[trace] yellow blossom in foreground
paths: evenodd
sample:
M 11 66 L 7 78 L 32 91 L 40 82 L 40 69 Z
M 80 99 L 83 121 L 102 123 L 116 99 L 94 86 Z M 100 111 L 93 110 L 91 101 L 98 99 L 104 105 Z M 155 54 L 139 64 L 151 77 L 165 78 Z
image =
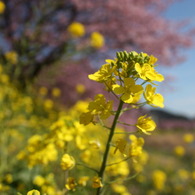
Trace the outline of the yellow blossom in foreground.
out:
M 6 7 L 3 1 L 0 1 L 0 14 L 4 13 Z
M 68 28 L 68 32 L 74 37 L 80 37 L 84 36 L 85 33 L 85 29 L 84 25 L 78 22 L 73 22 Z
M 68 170 L 72 169 L 75 165 L 75 159 L 71 156 L 68 154 L 64 154 L 61 160 L 61 168 L 64 170 Z
M 98 116 L 102 119 L 106 119 L 112 115 L 112 109 L 113 101 L 106 101 L 106 99 L 103 94 L 97 94 L 94 99 L 94 101 L 91 101 L 88 106 L 88 112 L 82 113 L 80 117 L 80 124 L 82 124 L 86 125 L 93 121 L 94 116 Z
M 115 82 L 116 78 L 113 75 L 116 69 L 116 66 L 113 66 L 109 63 L 102 65 L 100 69 L 96 72 L 93 74 L 88 75 L 88 78 L 97 82 L 104 83 L 106 83 L 107 87 L 109 87 L 111 90 L 111 86 L 116 83 Z
M 156 123 L 150 118 L 152 117 L 146 117 L 146 115 L 142 116 L 141 115 L 138 119 L 136 126 L 140 131 L 141 129 L 141 133 L 142 132 L 149 135 L 150 133 L 148 132 L 153 131 L 154 131 L 156 127 Z
M 107 119 L 111 114 L 112 116 L 112 109 L 113 101 L 106 101 L 106 99 L 103 94 L 99 94 L 95 96 L 94 101 L 90 102 L 88 108 L 91 113 L 95 115 L 99 115 L 101 119 Z
M 140 93 L 142 93 L 143 89 L 141 85 L 136 85 L 134 79 L 130 78 L 124 78 L 124 86 L 119 86 L 121 85 L 116 84 L 112 86 L 113 92 L 118 95 L 121 94 L 122 94 L 121 99 L 123 102 L 128 103 L 133 103 L 134 101 L 134 97 L 135 95 L 137 100 L 137 94 L 140 98 Z
M 167 178 L 165 173 L 163 171 L 159 170 L 155 170 L 152 174 L 152 178 L 153 182 L 155 188 L 160 191 L 163 190 L 165 185 L 166 179 Z
M 38 190 L 34 190 L 34 189 L 30 191 L 26 194 L 29 195 L 40 195 L 40 192 Z
M 96 48 L 100 48 L 104 46 L 104 39 L 103 35 L 98 32 L 93 32 L 91 35 L 90 39 L 90 43 L 92 47 Z
M 99 177 L 95 176 L 94 178 L 93 176 L 92 183 L 93 181 L 92 186 L 94 188 L 98 188 L 103 187 L 103 183 L 102 185 L 101 180 Z
M 164 99 L 162 95 L 160 94 L 155 94 L 156 88 L 149 84 L 148 86 L 147 84 L 144 94 L 144 96 L 148 104 L 154 107 L 159 107 L 163 108 L 164 106 Z
M 135 69 L 138 73 L 139 77 L 143 79 L 143 80 L 156 81 L 160 82 L 164 80 L 164 79 L 163 75 L 162 75 L 155 71 L 155 70 L 150 64 L 146 63 L 145 62 L 142 66 L 138 63 L 135 64 Z

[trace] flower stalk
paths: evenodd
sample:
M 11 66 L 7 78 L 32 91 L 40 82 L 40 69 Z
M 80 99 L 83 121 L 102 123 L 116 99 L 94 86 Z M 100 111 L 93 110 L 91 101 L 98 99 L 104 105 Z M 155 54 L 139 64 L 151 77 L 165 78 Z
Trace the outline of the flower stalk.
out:
M 120 115 L 124 102 L 121 99 L 115 116 L 111 127 L 109 136 L 107 142 L 106 147 L 103 158 L 102 164 L 98 175 L 101 180 L 103 181 L 104 174 L 106 166 L 108 156 L 110 148 L 110 143 L 111 145 L 112 138 L 114 134 L 115 129 L 117 122 L 118 119 Z M 98 188 L 97 191 L 96 195 L 102 194 L 101 193 L 102 187 L 100 188 Z

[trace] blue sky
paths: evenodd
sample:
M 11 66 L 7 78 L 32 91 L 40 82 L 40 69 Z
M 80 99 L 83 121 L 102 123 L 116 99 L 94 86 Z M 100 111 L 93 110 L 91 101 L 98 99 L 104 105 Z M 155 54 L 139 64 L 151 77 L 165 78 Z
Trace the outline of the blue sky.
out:
M 185 51 L 186 61 L 180 64 L 178 64 L 172 67 L 167 68 L 160 67 L 158 71 L 167 75 L 172 75 L 176 79 L 170 84 L 173 89 L 166 90 L 162 90 L 163 95 L 165 99 L 165 108 L 170 111 L 176 113 L 180 114 L 184 114 L 187 116 L 195 118 L 195 46 L 193 48 Z M 168 8 L 164 14 L 164 16 L 171 20 L 180 21 L 189 18 L 191 21 L 191 25 L 195 27 L 195 1 L 189 0 L 181 0 L 175 3 L 174 3 Z M 162 86 L 162 88 L 167 86 L 160 85 Z

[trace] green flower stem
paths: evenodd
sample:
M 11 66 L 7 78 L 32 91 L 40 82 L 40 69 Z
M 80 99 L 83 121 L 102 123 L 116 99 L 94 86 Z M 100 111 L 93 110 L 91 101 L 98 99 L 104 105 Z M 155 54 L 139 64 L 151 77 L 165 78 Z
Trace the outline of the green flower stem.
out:
M 97 173 L 99 173 L 97 170 L 84 164 L 80 163 L 76 163 L 76 165 L 81 166 L 82 166 L 93 171 Z
M 123 182 L 128 181 L 134 178 L 139 174 L 141 173 L 139 172 L 138 172 L 133 175 L 124 179 L 119 179 L 107 182 L 106 181 L 106 185 L 108 185 L 116 182 L 123 181 Z
M 120 115 L 124 102 L 121 99 L 115 116 L 111 127 L 110 129 L 110 133 L 107 141 L 105 152 L 103 158 L 102 164 L 98 175 L 101 179 L 103 181 L 104 172 L 106 167 L 106 164 L 108 156 L 111 143 L 113 135 L 114 135 L 115 128 L 117 123 L 117 121 Z M 96 195 L 99 195 L 100 194 L 102 189 L 100 188 L 98 188 L 97 191 Z
M 120 124 L 122 124 L 128 126 L 136 126 L 131 124 L 130 124 L 119 121 L 116 121 Z
M 120 164 L 122 162 L 126 161 L 131 157 L 128 157 L 118 162 L 113 163 L 109 164 L 105 165 L 107 166 L 111 166 L 113 165 Z

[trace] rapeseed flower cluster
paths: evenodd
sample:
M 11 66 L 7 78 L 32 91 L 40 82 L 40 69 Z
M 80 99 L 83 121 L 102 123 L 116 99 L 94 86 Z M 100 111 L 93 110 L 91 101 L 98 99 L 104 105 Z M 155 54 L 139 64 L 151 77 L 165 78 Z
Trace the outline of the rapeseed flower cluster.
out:
M 149 55 L 145 53 L 138 53 L 134 51 L 128 53 L 125 51 L 123 52 L 117 52 L 115 59 L 106 60 L 106 64 L 102 65 L 98 71 L 88 76 L 90 79 L 103 84 L 108 92 L 113 94 L 119 103 L 117 110 L 114 110 L 114 102 L 111 100 L 107 100 L 103 94 L 99 94 L 95 96 L 94 101 L 91 101 L 88 106 L 87 111 L 80 115 L 80 123 L 84 125 L 95 124 L 100 123 L 105 129 L 105 127 L 110 130 L 108 137 L 106 146 L 103 157 L 102 163 L 98 172 L 98 177 L 101 183 L 98 187 L 97 194 L 101 194 L 102 188 L 104 188 L 104 183 L 106 183 L 104 176 L 106 177 L 109 172 L 114 176 L 113 166 L 117 165 L 118 170 L 122 163 L 124 168 L 125 167 L 124 163 L 130 158 L 136 164 L 142 154 L 143 150 L 144 139 L 141 137 L 137 137 L 134 135 L 130 135 L 129 139 L 125 138 L 120 138 L 113 144 L 113 140 L 117 123 L 129 126 L 133 126 L 137 128 L 137 132 L 143 133 L 149 135 L 157 126 L 150 116 L 145 115 L 138 118 L 136 124 L 130 124 L 119 121 L 120 116 L 127 110 L 138 108 L 146 104 L 155 107 L 164 107 L 164 100 L 161 94 L 156 93 L 156 82 L 160 82 L 164 80 L 163 76 L 155 70 L 157 58 L 152 55 Z M 107 164 L 112 158 L 110 151 L 111 146 L 115 147 L 114 154 L 118 151 L 122 154 L 121 161 Z M 113 121 L 111 127 L 107 126 L 106 119 L 111 118 L 111 115 Z M 121 173 L 124 176 L 128 176 L 129 170 Z M 133 170 L 142 170 L 141 165 Z M 129 107 L 124 108 L 125 104 Z

